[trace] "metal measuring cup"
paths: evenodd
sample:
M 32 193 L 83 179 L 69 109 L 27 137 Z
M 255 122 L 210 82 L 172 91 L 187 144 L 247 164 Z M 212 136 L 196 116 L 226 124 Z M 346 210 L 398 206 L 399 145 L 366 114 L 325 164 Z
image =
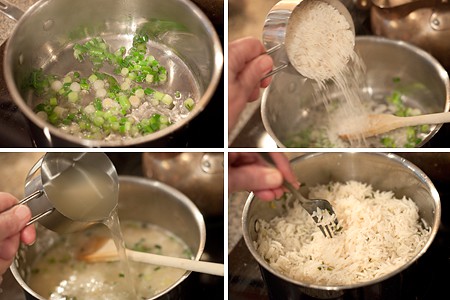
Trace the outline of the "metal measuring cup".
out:
M 290 64 L 288 55 L 285 48 L 285 40 L 287 27 L 291 16 L 293 12 L 305 0 L 281 0 L 273 6 L 267 15 L 265 21 L 262 34 L 262 41 L 266 49 L 268 49 L 266 53 L 272 55 L 274 61 L 277 65 L 272 71 L 264 76 L 264 78 L 268 77 L 287 67 Z M 338 0 L 316 0 L 327 3 L 337 9 L 338 12 L 344 16 L 350 26 L 351 31 L 355 34 L 355 29 L 352 17 L 345 5 Z
M 118 203 L 118 192 L 119 184 L 117 173 L 113 164 L 105 154 L 101 153 L 48 153 L 36 162 L 29 172 L 25 182 L 25 197 L 18 204 L 28 204 L 33 216 L 27 226 L 37 221 L 47 228 L 58 233 L 67 233 L 81 230 L 95 223 L 101 222 L 108 218 Z

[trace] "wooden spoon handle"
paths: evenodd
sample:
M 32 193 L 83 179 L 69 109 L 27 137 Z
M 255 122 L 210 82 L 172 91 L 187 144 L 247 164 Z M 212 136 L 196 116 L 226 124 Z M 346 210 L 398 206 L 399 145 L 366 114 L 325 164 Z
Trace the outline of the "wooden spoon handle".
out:
M 349 131 L 347 127 L 338 137 L 345 139 L 358 139 L 362 137 L 365 138 L 380 134 L 404 127 L 420 125 L 450 123 L 450 112 L 440 112 L 442 113 L 437 113 L 405 117 L 401 117 L 389 114 L 378 114 L 368 115 L 367 119 L 367 124 L 365 123 L 359 127 L 352 126 Z
M 147 263 L 162 266 L 172 267 L 182 269 L 204 273 L 213 275 L 224 276 L 224 264 L 201 261 L 187 259 L 174 257 L 169 257 L 155 254 L 147 253 L 140 252 L 126 249 L 127 254 L 130 259 L 134 261 Z
M 403 121 L 399 120 L 399 122 L 405 122 L 401 124 L 404 126 L 412 126 L 430 124 L 435 124 L 446 123 L 450 122 L 450 112 L 442 112 L 440 113 L 428 114 L 415 116 L 399 118 L 399 119 L 403 119 Z

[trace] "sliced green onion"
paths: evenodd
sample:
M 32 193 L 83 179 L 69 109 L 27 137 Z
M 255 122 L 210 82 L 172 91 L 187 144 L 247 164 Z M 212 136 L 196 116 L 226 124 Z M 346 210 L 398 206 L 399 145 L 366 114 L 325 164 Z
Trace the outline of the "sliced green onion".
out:
M 169 94 L 165 94 L 161 100 L 161 102 L 168 106 L 172 105 L 173 101 L 173 99 Z
M 53 106 L 55 106 L 59 103 L 58 102 L 56 97 L 53 97 L 49 99 L 49 104 Z
M 102 117 L 98 116 L 94 118 L 93 122 L 95 125 L 100 127 L 101 126 L 104 124 L 104 119 Z
M 155 91 L 153 95 L 154 99 L 161 101 L 165 95 L 164 93 L 157 91 Z
M 130 109 L 131 105 L 130 102 L 126 96 L 119 96 L 118 101 L 120 105 L 122 108 L 122 109 L 126 110 L 126 111 Z
M 90 83 L 94 83 L 98 78 L 95 74 L 91 74 L 93 75 L 90 75 L 88 79 Z
M 147 95 L 150 95 L 156 92 L 154 91 L 156 90 L 154 90 L 150 88 L 145 88 L 144 92 L 146 96 Z
M 194 100 L 192 98 L 188 98 L 183 102 L 185 103 L 183 103 L 186 108 L 190 111 L 194 108 L 195 104 Z
M 78 92 L 75 92 L 73 91 L 68 94 L 68 98 L 69 102 L 74 102 L 78 101 L 79 97 Z
M 71 72 L 63 76 L 45 75 L 41 69 L 34 71 L 30 74 L 28 84 L 38 96 L 42 95 L 41 103 L 35 106 L 35 110 L 38 116 L 56 126 L 63 127 L 71 133 L 82 134 L 84 138 L 90 138 L 94 139 L 103 138 L 110 133 L 114 132 L 129 136 L 134 136 L 153 132 L 170 125 L 169 117 L 156 113 L 149 118 L 138 122 L 131 115 L 131 108 L 138 108 L 144 103 L 150 103 L 155 106 L 162 105 L 170 107 L 174 105 L 174 96 L 176 100 L 181 99 L 181 92 L 177 91 L 174 95 L 156 91 L 147 85 L 167 81 L 167 70 L 151 55 L 147 53 L 148 36 L 144 34 L 136 34 L 133 40 L 133 47 L 127 51 L 126 47 L 121 47 L 113 52 L 109 49 L 109 45 L 101 38 L 93 38 L 82 44 L 74 44 L 73 49 L 73 56 L 80 61 L 88 58 L 94 66 L 90 75 L 84 77 L 77 71 Z M 100 72 L 98 67 L 106 62 L 110 64 L 116 77 Z M 91 103 L 83 107 L 90 97 Z M 120 75 L 124 81 L 116 79 Z

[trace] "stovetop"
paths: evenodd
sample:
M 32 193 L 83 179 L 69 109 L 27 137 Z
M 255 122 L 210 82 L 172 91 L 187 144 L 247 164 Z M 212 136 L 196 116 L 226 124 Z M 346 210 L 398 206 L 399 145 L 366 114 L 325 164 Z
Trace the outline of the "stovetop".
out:
M 438 191 L 440 195 L 442 210 L 441 224 L 436 237 L 428 250 L 413 266 L 408 269 L 408 280 L 404 280 L 401 290 L 402 297 L 397 300 L 426 300 L 443 299 L 443 295 L 447 294 L 450 277 L 448 273 L 450 269 L 450 205 L 447 200 L 450 199 L 450 176 L 448 176 L 450 168 L 450 153 L 419 153 L 396 153 L 417 165 L 423 171 L 428 175 Z M 257 262 L 250 253 L 243 238 L 242 238 L 230 252 L 228 260 L 229 267 L 228 288 L 229 299 L 238 300 L 261 300 L 270 299 Z M 436 157 L 434 162 L 432 156 Z

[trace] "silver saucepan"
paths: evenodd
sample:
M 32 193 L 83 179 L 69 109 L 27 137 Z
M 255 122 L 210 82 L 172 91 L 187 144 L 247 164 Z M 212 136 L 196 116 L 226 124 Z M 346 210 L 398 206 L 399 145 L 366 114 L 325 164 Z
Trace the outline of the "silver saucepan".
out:
M 120 220 L 126 220 L 151 223 L 166 229 L 182 239 L 190 248 L 196 260 L 200 260 L 204 250 L 206 239 L 206 230 L 203 216 L 193 202 L 186 196 L 172 187 L 160 182 L 136 176 L 119 176 L 120 187 L 119 191 L 118 210 Z M 30 287 L 28 281 L 31 270 L 31 264 L 38 259 L 40 254 L 62 238 L 59 234 L 38 225 L 38 238 L 32 246 L 22 246 L 14 262 L 10 268 L 13 275 L 23 289 L 28 300 L 42 300 L 47 299 L 48 295 L 40 295 Z M 187 289 L 183 283 L 192 272 L 187 270 L 184 275 L 166 289 L 146 299 L 180 299 Z
M 329 285 L 312 284 L 304 281 L 295 280 L 282 274 L 269 265 L 256 249 L 255 242 L 257 238 L 256 220 L 261 219 L 268 221 L 285 213 L 289 208 L 283 200 L 274 202 L 273 205 L 269 205 L 251 194 L 248 198 L 243 211 L 242 223 L 245 242 L 250 252 L 259 264 L 262 275 L 271 299 L 393 299 L 405 299 L 405 295 L 402 291 L 402 287 L 411 286 L 409 275 L 419 271 L 417 264 L 419 259 L 430 247 L 439 229 L 441 218 L 441 201 L 438 192 L 433 183 L 425 173 L 414 164 L 392 153 L 370 153 L 366 152 L 348 153 L 331 152 L 333 153 L 311 153 L 293 158 L 291 162 L 291 166 L 306 190 L 310 187 L 331 182 L 345 182 L 352 180 L 366 183 L 372 185 L 375 190 L 386 191 L 392 191 L 397 198 L 407 197 L 412 199 L 417 205 L 419 215 L 431 228 L 430 236 L 418 253 L 407 263 L 392 270 L 386 275 L 366 282 L 335 286 Z
M 4 58 L 4 76 L 9 91 L 14 101 L 30 122 L 32 134 L 38 146 L 75 146 L 98 147 L 133 146 L 138 145 L 165 146 L 164 140 L 170 140 L 201 112 L 205 109 L 214 93 L 221 77 L 223 62 L 223 54 L 220 41 L 214 27 L 204 13 L 193 2 L 185 0 L 131 0 L 127 1 L 117 0 L 40 0 L 24 13 L 0 1 L 0 10 L 18 21 L 7 43 Z M 82 43 L 91 37 L 100 37 L 113 47 L 131 46 L 133 36 L 144 27 L 153 32 L 150 47 L 156 52 L 155 56 L 163 65 L 167 63 L 168 79 L 163 88 L 169 88 L 175 91 L 193 87 L 196 94 L 196 106 L 188 115 L 169 127 L 145 136 L 131 139 L 110 141 L 83 139 L 69 134 L 51 125 L 37 116 L 33 109 L 35 105 L 29 89 L 24 88 L 31 72 L 38 68 L 61 76 L 75 70 L 74 65 L 78 62 L 73 58 L 73 43 Z M 177 24 L 176 28 L 160 24 Z
M 360 89 L 367 95 L 366 99 L 380 104 L 388 105 L 387 98 L 394 92 L 403 91 L 402 99 L 407 107 L 418 108 L 423 113 L 445 112 L 449 110 L 450 104 L 450 88 L 448 74 L 439 62 L 426 52 L 411 44 L 402 41 L 373 36 L 357 36 L 355 50 L 363 61 L 366 68 L 364 82 Z M 279 147 L 343 147 L 338 142 L 330 141 L 327 134 L 330 105 L 324 105 L 324 99 L 345 99 L 342 95 L 342 89 L 336 87 L 331 81 L 327 82 L 327 89 L 316 98 L 317 90 L 314 82 L 298 74 L 291 66 L 274 76 L 271 84 L 264 92 L 261 102 L 261 115 L 264 127 Z M 416 147 L 422 147 L 438 132 L 442 125 L 430 126 L 429 131 L 424 133 Z M 374 137 L 356 147 L 386 147 L 380 141 L 381 137 Z M 396 147 L 403 147 L 400 142 Z M 399 84 L 394 80 L 399 79 Z

